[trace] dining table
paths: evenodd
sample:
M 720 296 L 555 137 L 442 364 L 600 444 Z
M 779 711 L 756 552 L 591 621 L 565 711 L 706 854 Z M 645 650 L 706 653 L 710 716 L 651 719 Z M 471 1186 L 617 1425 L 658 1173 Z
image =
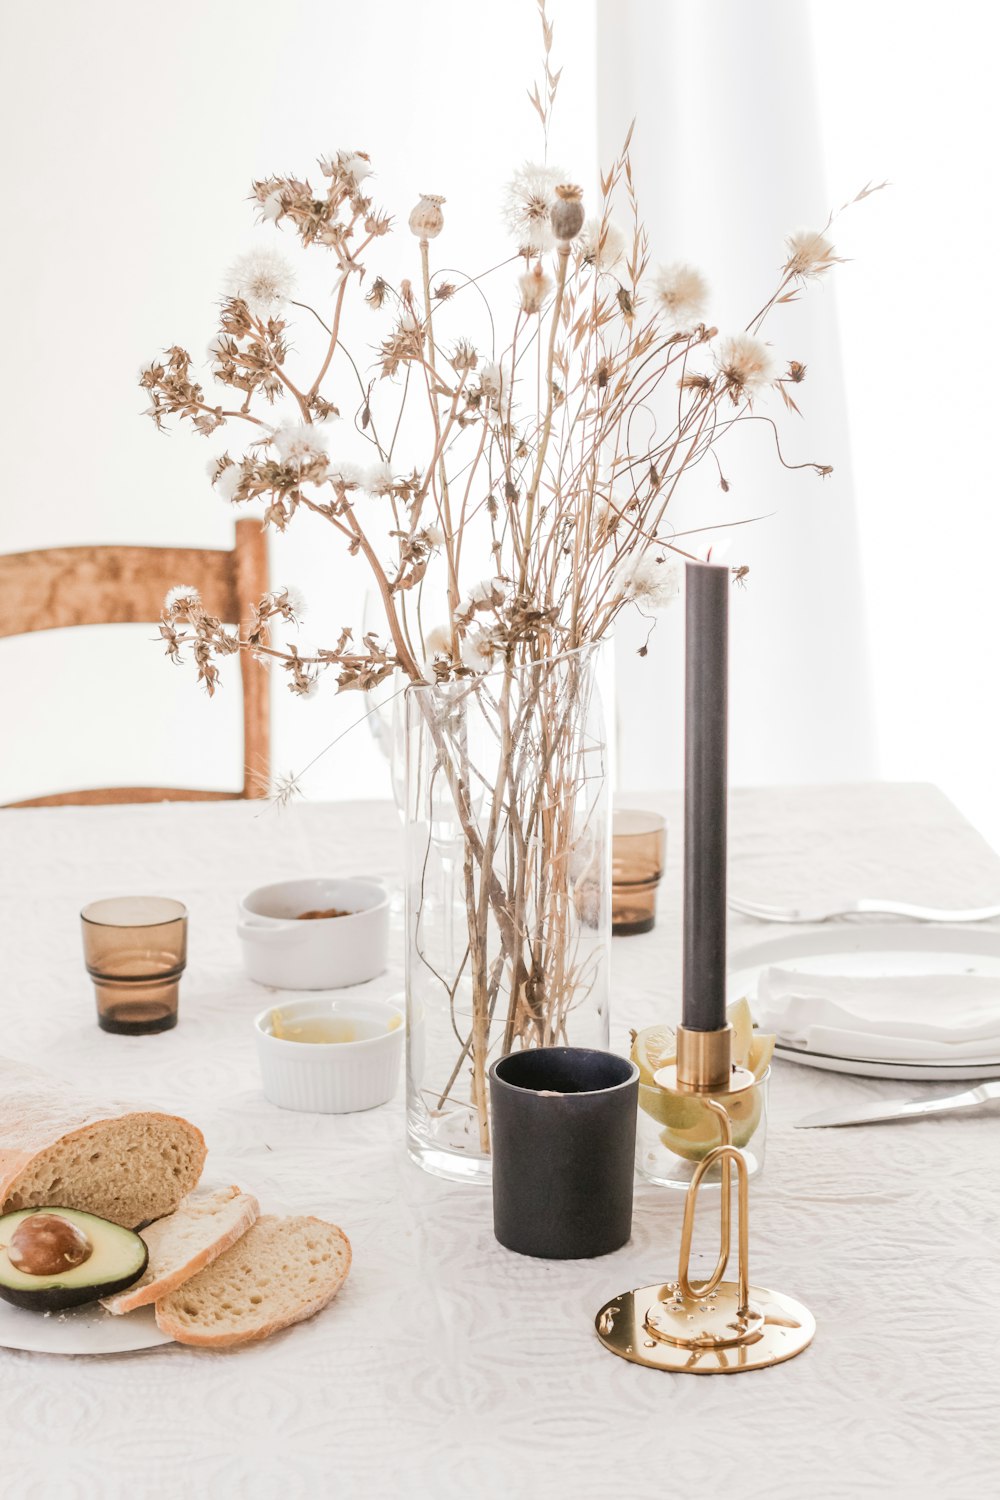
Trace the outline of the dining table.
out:
M 329 1115 L 279 1110 L 263 1097 L 255 1052 L 253 1018 L 276 997 L 244 976 L 236 930 L 236 903 L 252 886 L 296 876 L 378 876 L 391 891 L 391 962 L 364 992 L 385 1000 L 404 992 L 403 832 L 391 802 L 272 803 L 231 801 L 0 810 L 0 1052 L 104 1096 L 180 1113 L 201 1127 L 210 1148 L 206 1176 L 251 1190 L 267 1211 L 314 1214 L 341 1225 L 354 1247 L 351 1274 L 336 1299 L 320 1314 L 265 1341 L 221 1352 L 169 1344 L 136 1353 L 68 1356 L 0 1348 L 0 1493 L 4 1500 L 179 1500 L 186 1495 L 293 1500 L 460 1500 L 721 1495 L 788 1500 L 896 1496 L 981 1497 L 1000 1491 L 1000 1110 L 992 1108 L 849 1129 L 796 1130 L 796 1121 L 820 1108 L 943 1094 L 949 1085 L 846 1076 L 780 1060 L 773 1065 L 766 1169 L 750 1185 L 751 1279 L 799 1298 L 816 1318 L 815 1341 L 795 1360 L 736 1378 L 700 1378 L 645 1369 L 609 1355 L 595 1334 L 595 1314 L 614 1295 L 675 1274 L 684 1195 L 637 1179 L 632 1237 L 622 1250 L 591 1261 L 548 1261 L 512 1254 L 494 1240 L 489 1188 L 429 1176 L 407 1156 L 403 1083 L 390 1103 L 364 1113 Z M 874 893 L 937 906 L 976 907 L 1000 899 L 1000 858 L 933 785 L 868 783 L 734 789 L 730 795 L 729 889 L 773 905 Z M 134 892 L 180 898 L 190 913 L 189 955 L 176 1030 L 131 1037 L 101 1032 L 81 950 L 79 909 L 91 899 Z M 611 940 L 611 1049 L 627 1054 L 632 1030 L 680 1016 L 682 811 L 679 792 L 645 792 L 616 800 L 667 815 L 668 855 L 654 931 Z M 730 914 L 730 964 L 769 925 Z M 706 1255 L 713 1232 L 709 1216 L 696 1232 Z

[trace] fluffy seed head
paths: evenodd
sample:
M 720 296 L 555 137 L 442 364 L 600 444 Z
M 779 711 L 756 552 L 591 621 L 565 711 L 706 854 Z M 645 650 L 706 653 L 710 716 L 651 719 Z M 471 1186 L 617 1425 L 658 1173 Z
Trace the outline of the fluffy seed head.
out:
M 363 487 L 370 495 L 381 496 L 389 495 L 392 491 L 393 481 L 392 471 L 388 463 L 384 461 L 379 461 L 367 469 L 364 476 Z
M 425 637 L 425 649 L 428 663 L 438 656 L 451 656 L 451 633 L 445 625 L 439 625 L 432 628 Z
M 708 289 L 705 280 L 697 270 L 688 265 L 678 263 L 659 268 L 652 277 L 651 285 L 652 299 L 658 313 L 675 332 L 689 333 L 703 318 Z
M 716 362 L 734 405 L 741 399 L 751 399 L 771 383 L 774 377 L 774 365 L 768 348 L 761 341 L 746 333 L 741 333 L 723 341 L 715 353 Z
M 202 603 L 200 593 L 195 587 L 188 585 L 176 585 L 169 590 L 164 601 L 164 612 L 169 618 L 180 621 L 192 619 L 196 612 L 201 609 Z
M 276 430 L 272 438 L 282 462 L 293 467 L 303 468 L 318 463 L 325 464 L 327 457 L 327 439 L 322 425 L 313 423 L 285 424 Z
M 361 466 L 349 461 L 339 461 L 331 463 L 328 473 L 328 477 L 338 489 L 346 490 L 360 488 L 364 484 L 365 474 Z
M 619 562 L 612 576 L 616 596 L 634 603 L 641 608 L 654 610 L 665 609 L 679 597 L 681 590 L 682 569 L 678 562 L 651 548 L 640 554 L 631 553 Z
M 551 251 L 555 246 L 556 238 L 551 221 L 551 212 L 556 200 L 556 188 L 566 180 L 566 174 L 558 169 L 526 162 L 514 175 L 505 190 L 504 215 L 509 231 L 515 238 L 522 253 L 535 255 Z
M 591 218 L 584 224 L 579 240 L 579 250 L 584 264 L 593 265 L 598 271 L 610 271 L 623 259 L 626 246 L 626 237 L 620 227 L 610 221 L 605 222 L 597 218 Z
M 231 503 L 235 501 L 237 493 L 242 483 L 242 474 L 241 467 L 237 464 L 230 464 L 223 468 L 214 482 L 216 493 L 225 501 Z
M 239 256 L 229 269 L 226 285 L 227 296 L 244 300 L 254 318 L 264 321 L 279 314 L 294 290 L 294 276 L 289 263 L 274 249 L 258 249 Z
M 788 238 L 786 243 L 789 254 L 784 269 L 788 273 L 804 279 L 820 275 L 839 260 L 830 242 L 821 233 L 810 231 L 799 231 Z
M 306 602 L 303 593 L 296 586 L 286 586 L 278 592 L 279 600 L 283 595 L 283 602 L 290 616 L 297 620 L 301 620 L 306 612 Z

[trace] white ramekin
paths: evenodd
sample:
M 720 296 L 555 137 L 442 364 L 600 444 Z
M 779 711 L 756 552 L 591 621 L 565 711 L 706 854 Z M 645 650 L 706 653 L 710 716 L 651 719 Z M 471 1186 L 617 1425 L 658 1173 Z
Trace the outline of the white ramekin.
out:
M 360 878 L 316 878 L 280 882 L 255 889 L 240 901 L 237 927 L 246 974 L 258 983 L 282 989 L 337 989 L 362 983 L 378 976 L 387 968 L 389 905 L 387 893 L 378 881 Z M 341 909 L 351 914 L 335 918 L 296 920 L 304 910 Z
M 264 1092 L 270 1103 L 289 1110 L 339 1114 L 367 1110 L 388 1102 L 396 1091 L 404 1039 L 403 1009 L 392 1002 L 345 997 L 294 1001 L 277 1006 L 285 1023 L 332 1015 L 339 1019 L 376 1021 L 387 1027 L 398 1018 L 395 1028 L 365 1040 L 327 1044 L 280 1040 L 271 1033 L 273 1006 L 261 1012 L 255 1019 L 255 1038 Z

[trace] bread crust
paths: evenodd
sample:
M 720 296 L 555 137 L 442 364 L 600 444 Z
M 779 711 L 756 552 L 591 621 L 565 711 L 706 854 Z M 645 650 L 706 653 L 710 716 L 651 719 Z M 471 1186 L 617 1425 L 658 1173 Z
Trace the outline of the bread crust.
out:
M 177 1201 L 194 1187 L 204 1166 L 207 1150 L 202 1132 L 183 1117 L 142 1109 L 122 1103 L 97 1101 L 40 1070 L 0 1058 L 0 1212 L 5 1212 L 22 1179 L 32 1172 L 47 1152 L 58 1146 L 83 1145 L 100 1134 L 101 1126 L 111 1121 L 130 1119 L 143 1128 L 166 1124 L 180 1126 L 190 1139 L 195 1158 L 195 1173 L 192 1181 L 178 1183 Z
M 350 1242 L 340 1227 L 313 1216 L 293 1216 L 298 1219 L 321 1225 L 324 1230 L 334 1230 L 343 1244 L 344 1262 L 334 1281 L 319 1294 L 286 1316 L 276 1318 L 258 1328 L 245 1332 L 195 1330 L 172 1318 L 163 1298 L 156 1303 L 155 1312 L 158 1327 L 179 1343 L 191 1346 L 220 1349 L 259 1341 L 315 1315 L 331 1302 L 344 1283 L 351 1268 L 352 1254 Z M 259 1222 L 263 1223 L 273 1220 L 275 1216 L 263 1216 Z
M 129 1288 L 116 1296 L 102 1300 L 101 1304 L 111 1315 L 120 1316 L 155 1302 L 167 1296 L 204 1269 L 242 1238 L 260 1215 L 259 1200 L 234 1186 L 230 1192 L 233 1197 L 242 1196 L 244 1201 L 239 1219 L 228 1230 L 190 1257 L 184 1264 L 173 1271 L 134 1289 Z M 183 1201 L 176 1212 L 183 1211 Z

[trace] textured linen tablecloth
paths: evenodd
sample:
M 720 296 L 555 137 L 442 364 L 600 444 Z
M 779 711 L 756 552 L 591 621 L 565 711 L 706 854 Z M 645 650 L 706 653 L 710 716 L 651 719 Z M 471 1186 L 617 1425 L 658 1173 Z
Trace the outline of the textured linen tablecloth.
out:
M 282 814 L 245 804 L 0 811 L 0 1050 L 124 1097 L 185 1112 L 207 1133 L 210 1170 L 255 1191 L 266 1205 L 333 1218 L 353 1240 L 354 1268 L 340 1296 L 324 1314 L 260 1345 L 222 1354 L 170 1346 L 128 1356 L 65 1358 L 0 1350 L 0 1493 L 4 1500 L 183 1496 L 298 1497 L 633 1497 L 708 1494 L 748 1497 L 978 1496 L 1000 1493 L 1000 1317 L 997 1310 L 1000 1116 L 986 1110 L 870 1129 L 794 1132 L 792 1121 L 826 1104 L 919 1094 L 921 1086 L 853 1079 L 777 1063 L 766 1174 L 752 1187 L 751 1275 L 806 1302 L 819 1324 L 813 1347 L 791 1363 L 740 1378 L 693 1378 L 640 1370 L 603 1352 L 592 1329 L 596 1310 L 615 1293 L 674 1274 L 683 1200 L 671 1192 L 638 1185 L 633 1239 L 621 1252 L 593 1262 L 537 1262 L 506 1252 L 493 1241 L 489 1191 L 429 1178 L 405 1156 L 403 1097 L 371 1113 L 333 1118 L 277 1111 L 260 1094 L 250 1022 L 267 995 L 242 976 L 233 922 L 236 897 L 264 880 L 324 872 L 378 875 L 400 888 L 400 830 L 389 804 L 299 805 Z M 730 884 L 763 902 L 875 891 L 940 905 L 977 905 L 1000 895 L 1000 861 L 933 787 L 886 785 L 734 792 Z M 132 890 L 179 896 L 191 909 L 190 956 L 178 1029 L 158 1037 L 126 1038 L 99 1033 L 81 955 L 77 911 L 87 899 Z M 655 932 L 613 943 L 612 1046 L 625 1051 L 628 1029 L 678 1015 L 679 997 L 680 809 L 677 797 L 653 797 L 670 817 L 670 861 Z M 392 968 L 369 992 L 389 996 L 402 986 L 398 900 Z M 760 925 L 733 920 L 730 952 L 762 933 Z

